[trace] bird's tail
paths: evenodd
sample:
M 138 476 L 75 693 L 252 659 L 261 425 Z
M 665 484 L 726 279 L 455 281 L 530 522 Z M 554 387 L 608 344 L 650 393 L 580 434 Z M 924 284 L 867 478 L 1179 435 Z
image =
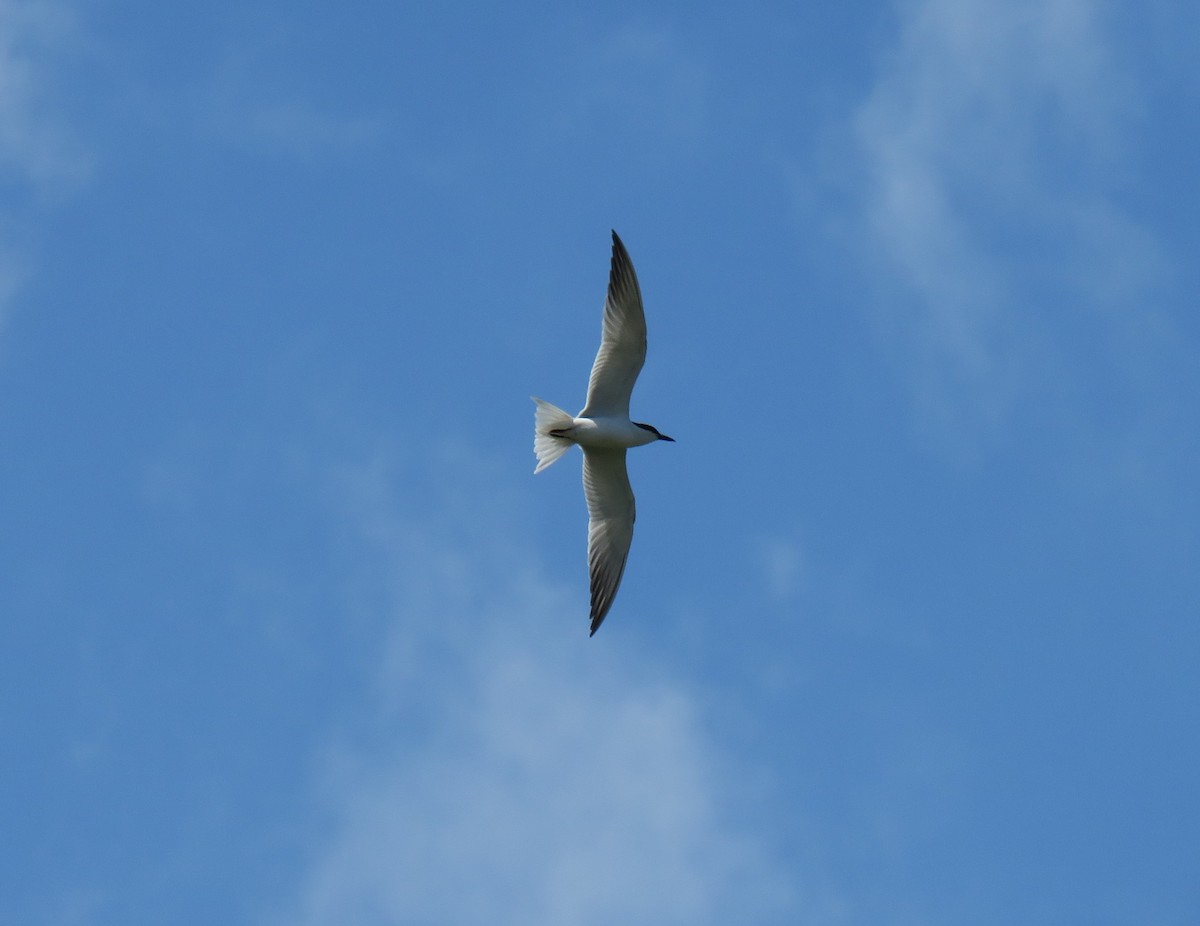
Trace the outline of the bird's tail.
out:
M 574 424 L 573 416 L 553 405 L 531 396 L 536 405 L 535 418 L 535 433 L 534 450 L 538 461 L 535 471 L 535 475 L 549 466 L 570 449 L 574 442 L 568 438 L 551 435 L 550 431 L 571 428 Z

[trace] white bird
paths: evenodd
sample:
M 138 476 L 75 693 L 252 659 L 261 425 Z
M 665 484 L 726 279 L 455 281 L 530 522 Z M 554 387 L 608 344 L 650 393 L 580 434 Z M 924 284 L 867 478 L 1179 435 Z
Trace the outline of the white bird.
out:
M 633 536 L 635 501 L 626 469 L 626 449 L 662 440 L 674 441 L 650 425 L 629 420 L 630 395 L 646 356 L 646 327 L 640 291 L 631 259 L 614 230 L 609 284 L 604 310 L 601 344 L 590 375 L 586 406 L 576 417 L 536 397 L 534 450 L 538 461 L 535 474 L 547 468 L 576 443 L 584 454 L 583 481 L 589 513 L 588 554 L 590 577 L 590 635 L 594 635 L 612 605 L 622 577 Z

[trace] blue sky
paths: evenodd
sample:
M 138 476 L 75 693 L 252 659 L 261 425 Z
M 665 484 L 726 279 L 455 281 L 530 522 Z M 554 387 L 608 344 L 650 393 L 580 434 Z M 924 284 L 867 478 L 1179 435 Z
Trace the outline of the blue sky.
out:
M 126 3 L 0 0 L 0 605 L 7 642 L 0 652 L 0 920 L 33 925 L 431 923 L 1194 924 L 1200 916 L 1200 679 L 1200 411 L 1198 14 L 1185 3 L 959 0 L 829 4 L 504 4 Z M 600 633 L 588 640 L 584 510 L 577 453 L 533 479 L 531 394 L 578 409 L 597 342 L 613 227 L 639 270 L 651 341 L 633 412 L 677 439 L 630 454 L 641 518 L 621 592 Z

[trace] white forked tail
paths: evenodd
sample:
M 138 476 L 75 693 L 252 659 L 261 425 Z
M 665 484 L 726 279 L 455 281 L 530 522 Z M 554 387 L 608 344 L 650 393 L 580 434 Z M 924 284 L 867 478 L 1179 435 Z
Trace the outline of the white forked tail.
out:
M 574 417 L 561 409 L 536 397 L 531 397 L 536 404 L 535 419 L 535 434 L 534 449 L 538 462 L 535 473 L 539 473 L 557 460 L 575 443 L 567 438 L 552 436 L 549 431 L 572 428 L 574 424 Z

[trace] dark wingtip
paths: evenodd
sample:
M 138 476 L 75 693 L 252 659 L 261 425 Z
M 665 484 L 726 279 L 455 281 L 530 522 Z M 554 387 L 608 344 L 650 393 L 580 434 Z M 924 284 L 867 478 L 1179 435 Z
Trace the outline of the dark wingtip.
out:
M 640 300 L 640 292 L 631 259 L 626 248 L 614 229 L 612 233 L 613 241 L 609 280 L 609 298 L 621 298 L 627 296 L 632 296 Z

